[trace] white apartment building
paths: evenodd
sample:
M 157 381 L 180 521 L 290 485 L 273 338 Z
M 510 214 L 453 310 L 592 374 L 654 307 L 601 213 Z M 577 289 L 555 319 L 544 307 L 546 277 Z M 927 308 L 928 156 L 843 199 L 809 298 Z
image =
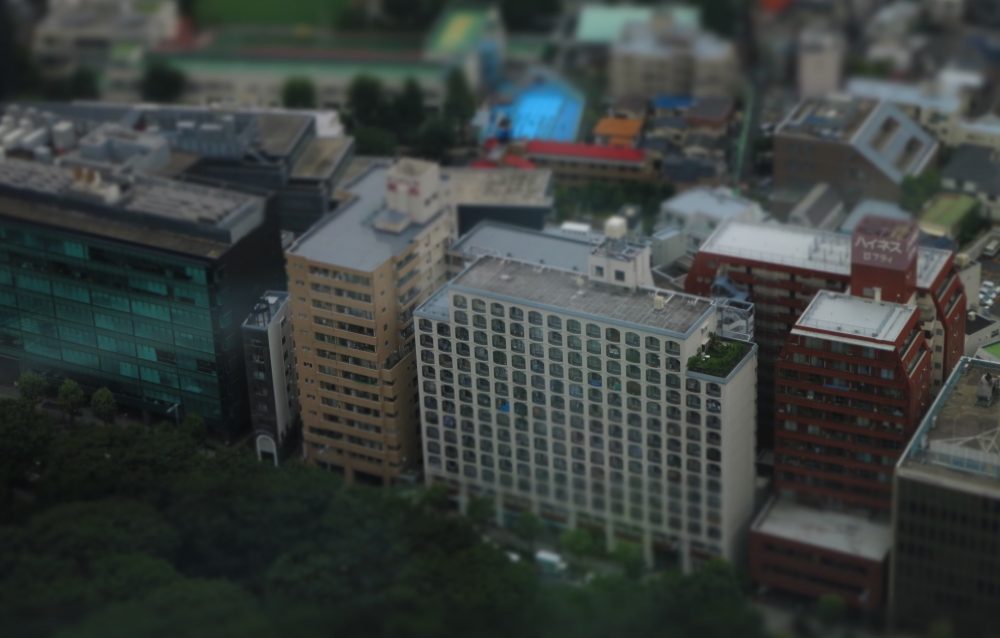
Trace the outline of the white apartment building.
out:
M 751 309 L 736 310 L 710 299 L 655 289 L 641 272 L 650 250 L 628 244 L 617 232 L 592 250 L 587 273 L 540 264 L 488 256 L 481 257 L 416 310 L 422 445 L 426 483 L 447 485 L 463 510 L 474 496 L 494 501 L 498 523 L 511 523 L 521 512 L 532 512 L 556 527 L 583 528 L 603 535 L 610 550 L 619 539 L 642 544 L 647 563 L 662 556 L 675 560 L 686 571 L 711 558 L 737 559 L 753 507 L 757 347 L 744 339 L 752 330 Z M 545 254 L 545 264 L 559 263 L 558 255 Z

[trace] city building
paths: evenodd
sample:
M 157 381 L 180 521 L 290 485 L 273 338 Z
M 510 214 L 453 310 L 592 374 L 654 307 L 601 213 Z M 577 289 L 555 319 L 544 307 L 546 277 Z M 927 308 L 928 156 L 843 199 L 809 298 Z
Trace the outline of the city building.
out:
M 269 196 L 268 207 L 278 215 L 282 228 L 296 234 L 304 231 L 332 208 L 336 184 L 343 175 L 354 150 L 353 138 L 345 137 L 339 121 L 328 113 L 274 109 L 222 108 L 80 102 L 67 104 L 9 105 L 0 119 L 0 131 L 6 151 L 33 154 L 36 147 L 48 145 L 53 127 L 60 126 L 59 145 L 51 155 L 42 155 L 41 160 L 77 149 L 78 141 L 96 128 L 116 127 L 115 141 L 105 143 L 105 151 L 133 143 L 131 139 L 164 139 L 166 154 L 159 163 L 136 167 L 148 172 L 250 190 Z M 88 148 L 78 154 L 91 155 L 98 151 Z
M 343 474 L 348 481 L 379 484 L 412 480 L 420 468 L 420 453 L 412 312 L 416 306 L 446 281 L 446 251 L 455 234 L 456 221 L 446 183 L 437 164 L 409 159 L 373 161 L 342 185 L 349 196 L 338 209 L 305 232 L 285 253 L 296 353 L 296 362 L 305 456 L 309 463 Z
M 47 3 L 47 12 L 35 27 L 33 41 L 33 58 L 42 74 L 49 77 L 67 76 L 78 68 L 102 71 L 116 55 L 121 55 L 123 51 L 145 51 L 177 36 L 179 25 L 178 3 L 174 0 L 89 0 L 85 3 L 74 0 L 53 0 Z
M 267 213 L 264 199 L 250 194 L 117 170 L 98 152 L 104 133 L 98 129 L 96 138 L 83 138 L 83 154 L 95 151 L 96 160 L 89 166 L 82 156 L 76 164 L 56 165 L 8 157 L 0 161 L 0 309 L 3 313 L 0 353 L 5 369 L 32 370 L 72 378 L 88 389 L 109 387 L 120 405 L 142 412 L 147 418 L 174 419 L 197 413 L 217 435 L 228 439 L 247 427 L 248 415 L 240 323 L 265 289 L 282 284 L 280 235 L 276 217 Z M 123 166 L 133 165 L 163 146 L 115 146 L 114 158 Z
M 846 49 L 845 41 L 839 32 L 810 29 L 805 29 L 799 34 L 798 42 L 796 76 L 799 96 L 805 98 L 821 97 L 840 89 Z
M 660 94 L 703 96 L 731 96 L 739 87 L 739 73 L 740 65 L 735 46 L 729 41 L 702 29 L 697 9 L 678 6 L 654 14 L 652 18 L 626 23 L 610 50 L 608 73 L 611 93 L 616 99 L 632 96 L 652 96 Z
M 620 148 L 634 148 L 638 146 L 641 138 L 643 123 L 643 119 L 616 117 L 604 117 L 597 122 L 593 131 L 595 143 L 599 145 Z
M 260 299 L 242 325 L 242 331 L 251 422 L 256 452 L 259 460 L 273 462 L 276 467 L 282 457 L 289 452 L 290 443 L 299 441 L 294 435 L 298 424 L 298 397 L 296 384 L 292 325 L 287 291 L 267 291 Z
M 918 246 L 919 233 L 913 220 L 899 222 L 868 215 L 854 229 L 853 235 L 781 225 L 732 222 L 722 226 L 700 246 L 684 284 L 687 293 L 716 296 L 723 294 L 755 303 L 755 341 L 760 349 L 759 380 L 759 442 L 764 450 L 772 449 L 772 423 L 775 417 L 773 394 L 775 386 L 774 367 L 779 354 L 799 318 L 819 291 L 847 292 L 872 299 L 879 288 L 882 300 L 920 306 L 920 321 L 932 351 L 932 389 L 938 389 L 964 352 L 965 292 L 955 264 L 955 255 L 949 250 Z
M 994 318 L 975 311 L 969 311 L 966 322 L 965 355 L 980 358 L 986 358 L 993 357 L 1000 362 L 1000 346 L 994 346 L 1000 341 L 1000 320 Z M 970 306 L 979 305 L 970 299 Z M 995 347 L 987 350 L 987 345 Z
M 579 143 L 571 143 L 531 140 L 508 148 L 507 152 L 524 157 L 535 167 L 550 169 L 557 181 L 573 184 L 596 180 L 607 182 L 646 182 L 656 180 L 657 174 L 653 159 L 642 149 L 608 147 Z
M 947 163 L 942 170 L 942 186 L 945 190 L 964 193 L 973 196 L 979 201 L 981 215 L 992 221 L 1000 221 L 1000 150 L 984 146 L 970 145 L 961 145 L 954 149 Z
M 845 221 L 846 215 L 844 203 L 835 190 L 825 183 L 821 183 L 816 185 L 806 193 L 804 197 L 792 208 L 788 215 L 788 223 L 820 230 L 835 230 Z
M 676 227 L 682 230 L 686 237 L 687 252 L 695 253 L 706 239 L 721 225 L 727 221 L 762 222 L 766 216 L 760 205 L 753 201 L 742 197 L 723 187 L 716 188 L 693 188 L 662 202 L 658 223 L 664 227 Z
M 979 204 L 978 200 L 968 194 L 954 193 L 940 193 L 927 202 L 918 216 L 918 221 L 921 232 L 931 237 L 943 237 L 954 240 L 960 240 L 967 232 L 968 227 L 974 228 L 978 227 Z
M 589 248 L 585 272 L 565 268 L 578 260 L 578 245 L 567 241 L 568 255 L 545 254 L 546 264 L 483 256 L 417 309 L 422 433 L 426 483 L 446 485 L 463 509 L 474 496 L 493 500 L 498 522 L 510 524 L 523 512 L 531 512 L 558 528 L 583 528 L 602 535 L 612 548 L 618 538 L 641 544 L 648 562 L 674 561 L 687 571 L 713 557 L 737 560 L 753 505 L 754 479 L 753 447 L 756 347 L 746 340 L 753 328 L 747 307 L 733 315 L 723 302 L 655 289 L 651 284 L 648 247 L 624 240 L 624 220 L 612 218 L 606 238 Z
M 950 27 L 954 27 L 960 25 L 964 16 L 966 0 L 923 0 L 923 4 L 925 15 L 934 23 L 941 26 Z
M 960 87 L 951 85 L 942 76 L 924 84 L 918 84 L 866 77 L 853 77 L 846 82 L 845 92 L 859 99 L 889 102 L 934 135 L 941 144 L 950 146 L 956 143 L 956 138 L 966 104 Z
M 820 98 L 807 98 L 790 112 L 777 128 L 774 137 L 774 183 L 779 188 L 809 187 L 821 182 L 830 183 L 851 206 L 864 197 L 898 202 L 904 177 L 920 175 L 931 166 L 938 149 L 938 143 L 916 123 L 892 104 L 842 95 Z
M 899 221 L 908 221 L 912 219 L 913 215 L 893 202 L 871 199 L 865 199 L 858 202 L 852 209 L 839 228 L 840 232 L 851 234 L 864 218 L 874 216 Z
M 554 201 L 552 172 L 546 169 L 484 168 L 450 168 L 442 171 L 442 179 L 446 180 L 457 219 L 459 237 L 484 220 L 492 220 L 541 230 L 552 211 Z
M 1000 6 L 990 0 L 964 0 L 965 4 L 965 15 L 967 23 L 978 25 L 989 28 L 994 28 L 1000 26 Z
M 605 64 L 610 50 L 617 41 L 627 25 L 631 23 L 651 21 L 654 15 L 654 9 L 648 6 L 587 3 L 581 6 L 576 16 L 575 29 L 569 41 L 561 43 L 560 59 L 568 66 L 585 66 L 589 64 Z
M 999 363 L 963 358 L 953 371 L 896 466 L 893 493 L 893 548 L 890 574 L 889 619 L 895 628 L 920 631 L 938 622 L 947 622 L 957 635 L 988 635 L 995 630 L 996 601 L 1000 593 L 1000 552 L 997 545 L 1000 528 L 1000 461 L 997 412 Z

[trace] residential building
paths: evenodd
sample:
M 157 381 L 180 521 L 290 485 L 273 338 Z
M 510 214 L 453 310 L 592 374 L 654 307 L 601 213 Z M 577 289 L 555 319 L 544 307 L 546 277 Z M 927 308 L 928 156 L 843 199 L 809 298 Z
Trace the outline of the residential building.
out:
M 798 35 L 798 43 L 796 76 L 799 96 L 805 98 L 821 97 L 839 90 L 840 88 L 846 50 L 844 39 L 839 32 L 810 29 L 805 29 Z
M 966 356 L 983 358 L 981 349 L 1000 341 L 1000 320 L 974 311 L 969 311 L 966 322 L 965 352 Z M 970 306 L 974 305 L 970 297 Z M 1000 360 L 1000 355 L 995 359 Z
M 776 187 L 787 188 L 807 186 L 822 182 L 830 183 L 851 206 L 864 197 L 898 202 L 904 177 L 920 175 L 931 165 L 937 153 L 938 144 L 927 132 L 892 104 L 839 95 L 803 100 L 779 125 L 774 136 L 774 179 Z
M 382 484 L 413 479 L 420 468 L 412 314 L 415 307 L 446 281 L 446 251 L 455 234 L 456 220 L 447 187 L 436 164 L 404 158 L 396 162 L 375 160 L 342 186 L 349 196 L 333 215 L 327 216 L 296 240 L 285 254 L 297 357 L 296 364 L 303 429 L 304 455 L 309 463 L 343 474 L 348 481 Z
M 985 146 L 971 145 L 961 145 L 952 152 L 948 162 L 942 170 L 942 187 L 948 191 L 965 193 L 974 197 L 979 201 L 981 215 L 992 221 L 1000 221 L 1000 150 Z
M 635 148 L 639 145 L 643 127 L 643 119 L 616 117 L 604 117 L 597 122 L 594 129 L 594 142 L 598 145 L 619 148 Z
M 759 442 L 766 451 L 773 447 L 771 424 L 774 418 L 775 364 L 790 332 L 817 292 L 828 290 L 872 298 L 880 287 L 882 300 L 920 306 L 922 327 L 932 348 L 932 389 L 938 388 L 963 354 L 966 298 L 951 250 L 918 246 L 919 233 L 913 221 L 903 222 L 867 216 L 855 227 L 853 235 L 781 225 L 734 222 L 722 226 L 701 245 L 684 284 L 687 292 L 704 295 L 726 295 L 754 302 L 756 311 L 755 340 L 760 349 L 759 382 Z M 909 269 L 911 253 L 915 253 L 915 268 Z
M 896 466 L 893 494 L 893 549 L 890 574 L 889 620 L 895 628 L 920 631 L 938 622 L 947 622 L 957 635 L 987 635 L 995 629 L 996 600 L 1000 592 L 1000 553 L 997 546 L 1000 523 L 1000 457 L 998 443 L 997 398 L 1000 363 L 963 358 L 953 371 Z
M 631 96 L 652 96 L 664 93 L 680 95 L 705 96 L 731 96 L 739 87 L 739 73 L 740 65 L 735 46 L 729 41 L 702 29 L 697 11 L 677 6 L 653 15 L 652 19 L 626 23 L 611 48 L 608 69 L 611 93 L 616 99 Z
M 294 435 L 298 424 L 298 397 L 296 383 L 292 325 L 287 291 L 267 291 L 254 306 L 242 325 L 242 331 L 251 422 L 256 452 L 259 460 L 273 462 L 276 467 L 283 456 L 289 452 L 289 443 L 298 441 Z
M 908 221 L 912 219 L 913 215 L 899 207 L 896 203 L 882 200 L 866 199 L 858 202 L 851 210 L 847 217 L 840 226 L 838 230 L 851 235 L 864 218 L 871 216 L 885 218 L 897 221 Z
M 511 145 L 506 151 L 511 154 L 518 155 L 530 161 L 534 167 L 550 169 L 556 181 L 575 185 L 586 181 L 623 182 L 646 182 L 655 180 L 657 176 L 653 160 L 644 150 L 639 149 L 606 147 L 587 144 L 532 140 L 519 144 Z
M 3 314 L 0 356 L 6 368 L 38 371 L 75 379 L 87 389 L 109 387 L 119 404 L 142 412 L 148 418 L 179 419 L 191 414 L 202 415 L 211 431 L 228 440 L 246 427 L 248 417 L 240 322 L 266 288 L 281 285 L 281 249 L 277 218 L 267 213 L 265 199 L 249 194 L 115 169 L 115 164 L 92 162 L 68 153 L 59 165 L 8 157 L 0 161 L 0 310 Z M 115 146 L 115 159 L 127 167 L 153 160 L 164 147 L 143 139 L 132 146 Z M 82 149 L 100 148 L 104 130 L 83 140 Z
M 648 248 L 625 241 L 623 220 L 610 222 L 607 238 L 589 250 L 586 272 L 564 268 L 578 259 L 575 244 L 566 256 L 545 254 L 546 264 L 482 256 L 417 310 L 422 432 L 426 483 L 446 485 L 463 510 L 473 496 L 494 502 L 498 522 L 511 524 L 522 512 L 532 512 L 557 528 L 584 528 L 603 535 L 611 548 L 618 538 L 641 544 L 647 561 L 674 561 L 687 571 L 712 558 L 737 559 L 753 503 L 753 403 L 755 399 L 756 347 L 746 340 L 753 327 L 745 307 L 736 322 L 721 302 L 652 288 Z
M 175 37 L 179 27 L 178 3 L 173 0 L 90 0 L 83 2 L 72 0 L 53 0 L 48 3 L 47 12 L 35 28 L 33 42 L 33 58 L 43 75 L 52 77 L 68 75 L 80 67 L 100 72 L 115 57 L 127 53 L 145 51 Z
M 698 251 L 703 242 L 723 223 L 733 220 L 745 222 L 762 222 L 765 218 L 765 213 L 757 202 L 742 197 L 723 187 L 715 188 L 696 188 L 688 190 L 662 202 L 660 207 L 659 224 L 664 227 L 677 227 L 684 233 L 688 252 L 693 254 Z
M 788 218 L 788 223 L 821 230 L 834 230 L 842 224 L 846 217 L 845 207 L 841 199 L 834 189 L 825 183 L 819 183 L 808 191 L 789 213 Z
M 562 49 L 558 54 L 566 66 L 582 66 L 590 64 L 601 65 L 606 63 L 610 51 L 628 24 L 639 22 L 647 22 L 654 17 L 654 9 L 648 6 L 630 5 L 595 4 L 587 3 L 580 7 L 576 17 L 575 29 L 570 42 L 562 44 Z
M 967 100 L 961 87 L 947 82 L 947 74 L 941 74 L 938 78 L 923 84 L 919 84 L 866 77 L 854 77 L 849 79 L 845 88 L 845 92 L 860 99 L 887 101 L 895 106 L 934 135 L 941 144 L 948 146 L 955 144 Z

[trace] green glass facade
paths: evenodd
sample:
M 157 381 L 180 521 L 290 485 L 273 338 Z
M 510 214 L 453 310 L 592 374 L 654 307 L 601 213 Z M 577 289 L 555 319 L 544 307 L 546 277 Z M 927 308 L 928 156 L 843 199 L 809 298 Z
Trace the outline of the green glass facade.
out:
M 0 355 L 20 360 L 20 370 L 46 371 L 73 378 L 92 389 L 105 385 L 115 393 L 120 403 L 148 411 L 159 418 L 174 404 L 181 405 L 181 414 L 201 414 L 212 427 L 238 428 L 245 410 L 238 320 L 233 314 L 243 303 L 234 298 L 222 262 L 197 259 L 0 218 Z

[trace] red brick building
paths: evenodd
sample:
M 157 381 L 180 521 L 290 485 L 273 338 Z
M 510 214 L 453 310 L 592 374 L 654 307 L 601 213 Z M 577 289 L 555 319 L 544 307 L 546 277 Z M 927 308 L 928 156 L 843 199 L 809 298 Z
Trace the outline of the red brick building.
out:
M 733 222 L 721 227 L 700 247 L 686 280 L 685 290 L 694 294 L 744 297 L 755 304 L 755 341 L 759 344 L 758 415 L 758 445 L 761 450 L 773 450 L 775 362 L 796 322 L 819 291 L 845 292 L 894 302 L 916 304 L 920 309 L 919 323 L 931 348 L 931 389 L 938 388 L 963 354 L 966 301 L 951 251 L 917 246 L 918 231 L 914 223 L 868 216 L 859 224 L 853 235 L 776 224 Z

